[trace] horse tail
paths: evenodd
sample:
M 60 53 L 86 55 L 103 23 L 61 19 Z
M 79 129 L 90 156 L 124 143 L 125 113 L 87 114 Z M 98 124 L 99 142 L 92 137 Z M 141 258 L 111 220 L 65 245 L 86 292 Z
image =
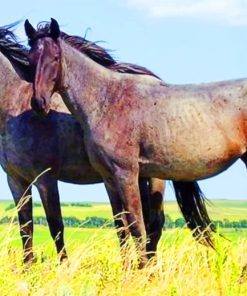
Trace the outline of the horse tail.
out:
M 187 224 L 189 229 L 193 231 L 193 235 L 199 242 L 211 247 L 214 249 L 214 243 L 212 239 L 212 232 L 217 232 L 209 217 L 207 211 L 205 203 L 206 198 L 199 187 L 198 183 L 194 181 L 194 182 L 173 181 L 173 184 L 175 191 L 176 198 L 180 209 Z

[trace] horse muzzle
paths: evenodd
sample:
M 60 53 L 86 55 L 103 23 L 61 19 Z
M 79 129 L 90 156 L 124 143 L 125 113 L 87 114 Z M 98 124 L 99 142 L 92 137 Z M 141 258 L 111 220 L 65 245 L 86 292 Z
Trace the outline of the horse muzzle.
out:
M 39 115 L 45 116 L 49 113 L 49 109 L 46 103 L 46 102 L 45 98 L 41 97 L 40 98 L 34 97 L 32 97 L 31 102 L 31 106 L 34 111 Z

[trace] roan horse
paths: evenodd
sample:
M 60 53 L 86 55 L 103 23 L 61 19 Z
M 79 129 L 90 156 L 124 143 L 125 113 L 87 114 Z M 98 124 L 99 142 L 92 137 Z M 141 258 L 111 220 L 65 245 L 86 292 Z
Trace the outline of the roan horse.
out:
M 203 197 L 195 180 L 211 176 L 222 171 L 245 152 L 244 126 L 242 120 L 242 113 L 230 103 L 228 93 L 232 93 L 234 88 L 239 92 L 244 82 L 240 81 L 197 86 L 171 86 L 157 78 L 149 75 L 140 75 L 118 73 L 94 60 L 82 46 L 83 42 L 82 38 L 61 33 L 57 22 L 53 18 L 50 25 L 42 26 L 35 30 L 27 20 L 24 24 L 30 47 L 29 60 L 35 71 L 33 106 L 38 113 L 47 114 L 50 108 L 50 100 L 54 91 L 58 91 L 69 109 L 80 123 L 84 133 L 84 141 L 90 162 L 103 178 L 111 200 L 115 201 L 113 211 L 117 215 L 124 205 L 131 233 L 137 244 L 141 268 L 147 263 L 145 243 L 146 233 L 142 213 L 142 205 L 138 185 L 138 176 L 155 177 L 174 180 L 175 193 L 182 211 L 189 227 L 195 230 L 196 235 L 202 233 L 207 243 L 212 245 L 210 231 L 215 229 L 211 225 L 206 210 Z M 223 116 L 224 112 L 219 113 L 219 109 L 227 112 L 227 116 Z M 225 128 L 229 128 L 228 134 L 224 133 Z
M 62 220 L 57 182 L 60 180 L 66 182 L 78 184 L 90 184 L 102 182 L 101 176 L 93 169 L 88 160 L 83 141 L 83 133 L 79 125 L 65 106 L 59 95 L 55 95 L 52 110 L 47 118 L 41 118 L 33 113 L 30 109 L 30 102 L 33 91 L 32 84 L 25 81 L 24 79 L 31 81 L 32 75 L 27 57 L 28 49 L 17 43 L 16 38 L 11 29 L 13 25 L 0 28 L 0 97 L 1 101 L 0 110 L 0 163 L 7 174 L 8 183 L 17 206 L 27 188 L 26 195 L 32 195 L 29 186 L 36 177 L 48 167 L 52 170 L 41 176 L 35 183 L 43 203 L 51 234 L 55 242 L 57 251 L 60 256 L 61 260 L 67 257 L 64 245 L 64 229 Z M 152 255 L 156 250 L 157 244 L 161 235 L 164 220 L 162 195 L 164 188 L 164 181 L 157 179 L 144 179 L 139 180 L 143 200 L 145 223 L 150 241 L 147 247 Z M 31 198 L 19 209 L 18 214 L 24 251 L 24 263 L 33 261 L 32 241 L 33 235 L 32 202 Z M 131 68 L 131 66 L 116 64 L 119 71 L 144 71 L 142 67 Z M 92 47 L 92 51 L 101 52 L 99 47 L 85 40 L 85 45 Z M 106 52 L 102 51 L 105 56 L 105 60 L 113 60 Z

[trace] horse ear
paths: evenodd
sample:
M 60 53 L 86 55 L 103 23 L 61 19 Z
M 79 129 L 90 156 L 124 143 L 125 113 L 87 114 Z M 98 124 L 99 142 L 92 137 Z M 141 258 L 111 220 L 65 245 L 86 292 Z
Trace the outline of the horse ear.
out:
M 55 19 L 51 18 L 50 29 L 50 34 L 51 38 L 53 38 L 55 40 L 59 38 L 60 34 L 60 30 L 59 25 L 57 21 Z
M 28 38 L 31 39 L 35 36 L 36 32 L 36 31 L 33 26 L 32 26 L 28 20 L 29 19 L 26 19 L 24 24 L 25 30 L 25 32 Z

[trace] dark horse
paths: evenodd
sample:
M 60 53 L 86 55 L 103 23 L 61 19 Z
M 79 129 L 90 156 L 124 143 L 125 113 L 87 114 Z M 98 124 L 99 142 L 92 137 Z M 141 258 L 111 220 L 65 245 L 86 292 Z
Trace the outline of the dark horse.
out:
M 8 183 L 17 206 L 23 194 L 31 195 L 31 182 L 42 172 L 48 168 L 52 170 L 42 175 L 34 184 L 38 189 L 45 211 L 51 234 L 55 242 L 57 251 L 60 256 L 61 260 L 67 257 L 64 245 L 64 228 L 61 213 L 58 189 L 58 180 L 78 184 L 92 184 L 102 182 L 100 174 L 90 165 L 83 141 L 83 133 L 79 125 L 65 106 L 59 95 L 55 95 L 52 110 L 46 118 L 39 117 L 30 110 L 30 102 L 33 91 L 33 85 L 25 81 L 32 81 L 32 72 L 27 57 L 28 50 L 23 46 L 17 43 L 16 38 L 11 30 L 12 26 L 0 27 L 0 97 L 1 101 L 0 108 L 0 155 L 1 165 L 7 174 Z M 143 199 L 143 210 L 146 227 L 150 241 L 147 247 L 154 254 L 161 234 L 164 220 L 163 207 L 163 201 L 164 181 L 157 179 L 143 179 L 140 182 L 141 195 Z M 31 198 L 19 209 L 18 214 L 24 251 L 24 262 L 29 262 L 33 260 L 32 244 L 33 234 L 32 202 Z M 106 52 L 98 46 L 85 40 L 85 45 L 95 51 L 95 56 L 100 55 L 105 62 L 114 60 Z M 124 71 L 143 72 L 145 68 L 116 64 L 117 71 Z
M 229 165 L 229 155 L 231 163 L 236 159 L 241 150 L 233 137 L 230 151 L 228 154 L 228 144 L 224 136 L 220 136 L 220 143 L 214 143 L 214 137 L 209 136 L 215 127 L 214 123 L 205 127 L 203 113 L 203 108 L 206 103 L 199 99 L 198 93 L 202 93 L 208 88 L 203 86 L 199 88 L 192 86 L 170 86 L 152 75 L 138 75 L 131 73 L 119 73 L 110 67 L 103 65 L 90 54 L 83 44 L 82 38 L 61 33 L 57 22 L 53 18 L 51 24 L 38 27 L 37 32 L 26 20 L 25 27 L 31 48 L 29 59 L 35 70 L 33 106 L 38 113 L 47 114 L 50 108 L 50 99 L 54 91 L 58 91 L 68 107 L 80 123 L 84 133 L 84 142 L 92 165 L 99 173 L 103 179 L 113 206 L 113 211 L 116 215 L 124 208 L 127 213 L 127 219 L 132 236 L 135 238 L 140 256 L 140 267 L 145 266 L 147 259 L 145 242 L 146 232 L 142 212 L 142 204 L 138 184 L 138 176 L 166 178 L 174 180 L 175 192 L 182 212 L 190 228 L 195 230 L 194 235 L 202 234 L 208 244 L 212 245 L 210 230 L 214 230 L 210 223 L 206 210 L 203 197 L 197 184 L 194 180 L 217 173 Z M 196 145 L 202 135 L 207 135 L 206 143 L 200 143 L 198 150 Z M 199 113 L 202 121 L 198 123 L 196 117 Z M 223 154 L 217 155 L 220 151 L 223 144 Z M 198 104 L 194 109 L 193 105 L 197 100 Z M 120 244 L 124 237 L 120 235 Z M 221 89 L 220 83 L 216 88 Z

